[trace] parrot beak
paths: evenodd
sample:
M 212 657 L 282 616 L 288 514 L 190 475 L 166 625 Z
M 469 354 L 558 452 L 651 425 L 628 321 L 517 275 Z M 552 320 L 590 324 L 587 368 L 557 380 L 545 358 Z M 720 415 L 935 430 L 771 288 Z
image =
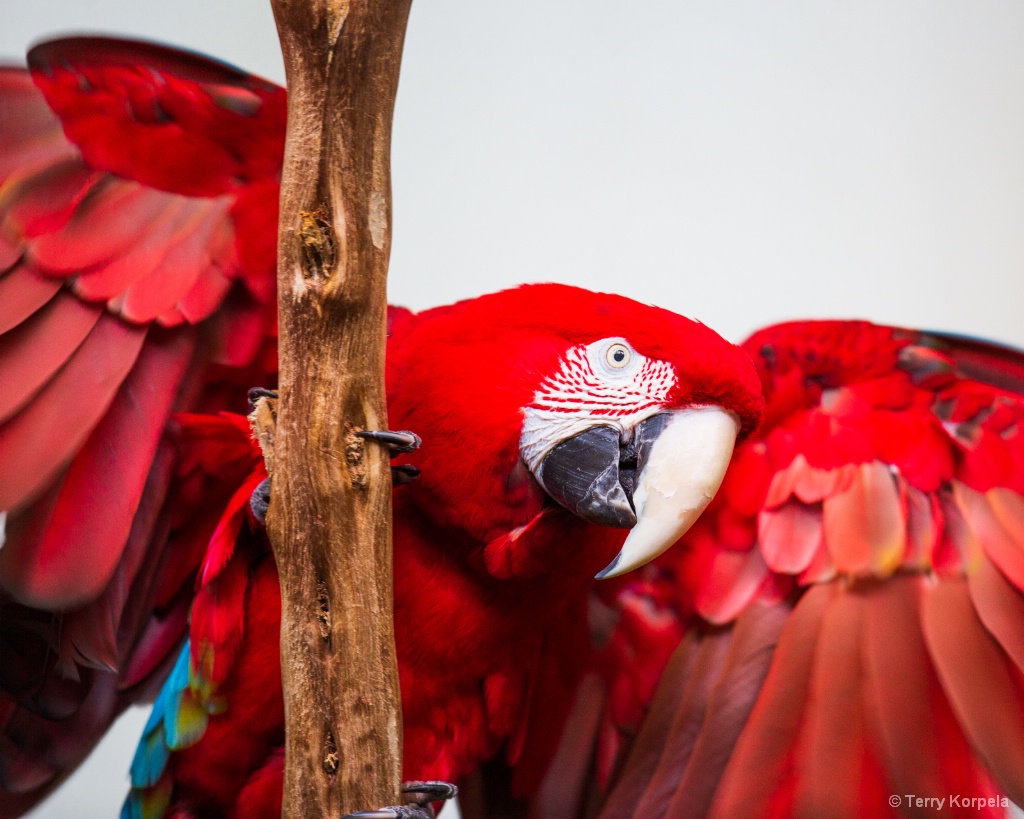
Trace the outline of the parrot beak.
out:
M 633 499 L 637 476 L 646 463 L 653 443 L 662 432 L 670 416 L 660 413 L 640 423 L 624 434 L 619 429 L 602 425 L 593 427 L 566 440 L 554 447 L 542 461 L 536 475 L 549 496 L 577 516 L 599 525 L 620 528 L 631 528 L 638 522 Z
M 615 559 L 597 575 L 598 579 L 615 577 L 644 565 L 665 551 L 679 539 L 697 519 L 717 492 L 730 462 L 740 424 L 734 415 L 718 407 L 709 406 L 677 411 L 661 417 L 666 419 L 661 433 L 653 442 L 643 464 L 639 465 L 637 483 L 632 495 L 637 521 Z
M 616 428 L 599 424 L 554 446 L 541 462 L 535 474 L 549 497 L 582 519 L 599 525 L 632 529 L 616 559 L 596 577 L 613 577 L 643 565 L 670 547 L 692 524 L 717 492 L 729 464 L 739 425 L 734 415 L 720 408 L 711 406 L 661 413 L 649 418 L 623 433 Z

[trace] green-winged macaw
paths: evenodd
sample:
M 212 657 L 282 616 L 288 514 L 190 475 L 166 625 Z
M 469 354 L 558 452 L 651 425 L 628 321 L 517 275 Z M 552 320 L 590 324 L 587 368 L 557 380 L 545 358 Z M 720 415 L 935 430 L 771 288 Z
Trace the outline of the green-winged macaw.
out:
M 696 322 L 621 298 L 555 285 L 535 285 L 417 314 L 392 311 L 388 355 L 389 423 L 419 433 L 423 446 L 394 462 L 419 478 L 395 490 L 395 618 L 404 714 L 406 778 L 464 780 L 489 760 L 499 759 L 481 777 L 496 793 L 497 766 L 513 769 L 508 800 L 523 798 L 537 816 L 880 815 L 928 810 L 887 801 L 893 793 L 1024 800 L 1021 702 L 1024 472 L 1017 422 L 1024 406 L 1024 358 L 993 345 L 854 322 L 797 323 L 765 330 L 738 349 Z M 285 108 L 283 90 L 224 65 L 155 45 L 78 37 L 41 45 L 29 54 L 29 70 L 0 70 L 0 499 L 5 534 L 0 554 L 0 815 L 16 815 L 61 781 L 127 703 L 162 690 L 133 766 L 129 816 L 267 816 L 279 814 L 282 730 L 276 572 L 250 499 L 266 476 L 243 417 L 245 386 L 272 383 L 274 370 L 274 255 Z M 721 481 L 737 438 L 741 440 L 715 505 L 692 527 Z

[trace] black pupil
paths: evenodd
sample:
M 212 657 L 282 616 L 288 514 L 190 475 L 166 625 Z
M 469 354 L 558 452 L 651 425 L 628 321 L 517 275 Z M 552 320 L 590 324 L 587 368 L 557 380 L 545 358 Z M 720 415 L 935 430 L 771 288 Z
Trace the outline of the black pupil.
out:
M 613 356 L 614 360 L 618 363 L 621 363 L 625 358 L 625 351 L 620 349 L 614 351 Z

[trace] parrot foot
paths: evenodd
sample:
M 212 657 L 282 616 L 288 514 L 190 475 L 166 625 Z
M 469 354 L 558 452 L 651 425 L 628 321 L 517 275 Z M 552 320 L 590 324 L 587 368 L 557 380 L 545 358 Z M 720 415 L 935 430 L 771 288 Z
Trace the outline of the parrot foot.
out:
M 253 516 L 258 523 L 264 527 L 266 526 L 266 518 L 269 507 L 271 479 L 267 477 L 257 486 L 250 497 L 250 508 Z
M 275 390 L 259 387 L 248 390 L 248 400 L 253 410 L 250 419 L 264 457 L 268 473 L 273 473 L 273 435 L 276 422 L 276 405 L 279 395 Z M 412 452 L 419 448 L 422 442 L 418 435 L 410 431 L 361 430 L 355 433 L 358 437 L 387 445 L 390 456 Z M 265 525 L 270 493 L 270 478 L 259 485 L 250 498 L 250 506 L 254 517 L 260 524 Z M 410 464 L 402 464 L 391 467 L 393 485 L 404 485 L 410 483 L 420 476 L 420 468 Z
M 421 470 L 416 466 L 409 464 L 403 464 L 391 467 L 392 479 L 394 485 L 403 485 L 411 483 L 421 474 Z
M 391 806 L 376 810 L 362 811 L 348 814 L 341 819 L 434 819 L 435 815 L 432 803 L 436 801 L 445 801 L 457 795 L 457 787 L 449 783 L 438 781 L 413 781 L 403 783 L 402 792 L 407 798 L 407 804 L 400 806 Z
M 355 433 L 358 437 L 387 445 L 391 455 L 413 452 L 421 446 L 422 440 L 416 433 L 409 431 L 395 431 L 363 430 Z
M 278 391 L 266 388 L 255 387 L 249 390 L 247 395 L 250 406 L 255 409 L 258 399 L 265 398 L 276 401 L 279 397 Z
M 248 418 L 263 456 L 268 475 L 272 475 L 274 470 L 274 441 L 276 425 L 276 406 L 279 396 L 277 391 L 265 388 L 257 387 L 248 390 L 248 400 L 252 410 Z M 266 512 L 265 506 L 261 518 L 257 509 L 254 505 L 252 510 L 262 522 L 265 518 Z M 266 487 L 262 487 L 266 500 L 269 501 L 269 483 Z
M 416 433 L 409 431 L 362 430 L 355 433 L 357 437 L 387 445 L 390 457 L 400 454 L 413 452 L 421 446 L 422 440 Z M 421 475 L 419 467 L 409 464 L 391 466 L 393 485 L 400 485 L 409 484 Z
M 390 455 L 413 452 L 421 446 L 422 440 L 416 433 L 408 431 L 362 430 L 355 433 L 357 436 L 367 440 L 371 440 L 388 445 Z M 256 408 L 260 399 L 278 400 L 279 396 L 277 391 L 265 388 L 256 387 L 248 390 L 248 400 L 251 407 Z

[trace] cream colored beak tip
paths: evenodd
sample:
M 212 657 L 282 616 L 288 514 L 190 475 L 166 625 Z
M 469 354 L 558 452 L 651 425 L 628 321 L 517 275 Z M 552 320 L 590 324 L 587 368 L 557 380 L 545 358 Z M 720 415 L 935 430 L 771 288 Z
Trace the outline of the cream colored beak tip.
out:
M 640 476 L 633 498 L 638 519 L 616 557 L 596 578 L 601 579 L 615 577 L 645 565 L 670 547 L 689 529 L 718 491 L 730 462 L 739 426 L 734 414 L 717 407 L 700 407 L 676 411 L 652 447 L 649 459 Z

